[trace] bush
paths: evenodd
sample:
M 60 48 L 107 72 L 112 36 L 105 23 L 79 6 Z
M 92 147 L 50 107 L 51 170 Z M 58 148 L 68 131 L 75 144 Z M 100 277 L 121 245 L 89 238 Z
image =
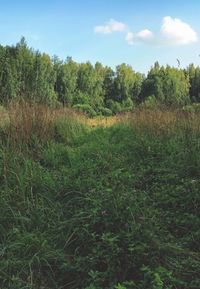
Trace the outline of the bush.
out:
M 123 109 L 124 108 L 128 110 L 131 110 L 133 108 L 134 104 L 131 98 L 128 98 L 122 102 Z
M 112 111 L 110 109 L 103 107 L 99 109 L 101 110 L 100 111 L 103 116 L 112 116 Z
M 88 104 L 90 100 L 89 101 L 89 97 L 88 94 L 84 93 L 85 92 L 78 91 L 74 97 L 73 102 L 74 105 L 84 104 Z
M 158 102 L 155 96 L 153 95 L 149 96 L 148 96 L 144 102 L 143 101 L 142 106 L 146 107 L 147 108 L 156 108 L 158 106 Z
M 195 104 L 188 105 L 183 107 L 183 110 L 189 112 L 200 112 L 200 103 L 193 103 Z
M 95 117 L 97 115 L 94 109 L 88 104 L 79 104 L 75 105 L 72 107 L 79 111 L 86 113 L 89 117 Z
M 112 100 L 108 100 L 106 104 L 107 107 L 115 114 L 120 113 L 122 109 L 122 107 L 120 103 Z

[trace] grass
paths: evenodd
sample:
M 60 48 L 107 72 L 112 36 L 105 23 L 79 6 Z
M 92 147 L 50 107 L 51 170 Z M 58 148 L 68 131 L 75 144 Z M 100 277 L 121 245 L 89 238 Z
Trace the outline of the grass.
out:
M 8 113 L 4 107 L 0 105 L 0 127 L 5 126 L 8 122 L 9 118 Z
M 63 288 L 78 289 L 187 289 L 200 288 L 200 207 L 200 121 L 199 114 L 176 111 L 162 111 L 140 110 L 111 121 L 112 125 L 104 126 L 101 120 L 93 123 L 69 110 L 51 110 L 43 107 L 15 106 L 8 110 L 10 117 L 9 123 L 1 129 L 0 160 L 0 257 L 0 288 L 5 289 L 59 289 Z

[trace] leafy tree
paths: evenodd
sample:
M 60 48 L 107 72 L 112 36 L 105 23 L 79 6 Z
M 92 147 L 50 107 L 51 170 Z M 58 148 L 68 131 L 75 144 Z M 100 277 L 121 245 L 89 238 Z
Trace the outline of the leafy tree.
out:
M 19 89 L 18 96 L 23 97 L 29 98 L 33 97 L 33 87 L 32 83 L 34 82 L 33 73 L 34 72 L 33 68 L 33 64 L 35 56 L 33 51 L 30 49 L 28 47 L 24 37 L 22 37 L 19 43 L 18 42 L 15 49 L 16 51 L 16 66 L 18 73 Z
M 138 73 L 135 72 L 130 65 L 126 65 L 124 63 L 116 67 L 116 76 L 114 80 L 114 100 L 121 102 L 127 100 L 128 98 L 132 99 L 133 103 L 137 101 L 141 90 L 142 79 L 142 75 Z
M 16 66 L 16 51 L 14 47 L 10 47 L 8 46 L 4 47 L 0 46 L 0 98 L 1 102 L 7 102 L 17 97 L 19 90 L 18 74 Z
M 98 114 L 108 114 L 132 109 L 135 104 L 143 102 L 148 103 L 171 105 L 178 105 L 182 106 L 186 104 L 191 100 L 193 102 L 200 102 L 200 67 L 196 67 L 192 64 L 185 70 L 175 68 L 168 66 L 160 66 L 157 61 L 151 68 L 146 77 L 139 73 L 135 72 L 131 66 L 124 63 L 117 66 L 115 71 L 109 67 L 105 67 L 98 61 L 94 66 L 89 62 L 78 64 L 69 57 L 64 62 L 57 57 L 50 58 L 47 54 L 36 51 L 28 47 L 24 37 L 22 39 L 14 46 L 0 46 L 0 102 L 7 102 L 14 99 L 24 99 L 37 102 L 50 104 L 58 101 L 65 105 L 84 105 L 89 106 Z
M 103 85 L 104 89 L 104 100 L 105 102 L 110 99 L 114 99 L 114 88 L 115 72 L 110 67 L 106 66 L 104 69 L 104 81 Z
M 186 73 L 189 77 L 190 85 L 190 97 L 191 101 L 198 102 L 200 102 L 200 68 L 199 66 L 195 67 L 194 64 L 190 64 L 186 71 Z
M 34 68 L 35 75 L 34 73 L 35 79 L 34 83 L 36 84 L 35 89 L 35 94 L 39 102 L 48 103 L 52 103 L 56 101 L 56 94 L 54 89 L 56 78 L 56 76 L 52 62 L 50 58 L 47 54 L 43 53 L 44 54 L 37 53 L 34 62 L 35 70 Z
M 96 63 L 94 68 L 90 62 L 86 62 L 88 63 L 82 63 L 79 65 L 78 74 L 78 91 L 82 93 L 87 96 L 87 103 L 91 105 L 94 108 L 98 107 L 103 105 L 104 97 L 104 92 L 103 88 L 104 80 L 104 71 L 103 67 L 100 63 Z
M 161 68 L 157 61 L 153 67 L 152 67 L 143 83 L 142 90 L 142 98 L 144 99 L 150 96 L 155 96 L 156 100 L 161 103 L 168 105 L 183 105 L 189 102 L 189 87 L 190 89 L 189 77 L 185 74 L 183 70 L 168 66 L 164 67 L 163 65 Z
M 72 104 L 76 93 L 77 93 L 77 81 L 78 65 L 72 59 L 68 57 L 64 64 L 59 60 L 53 64 L 56 72 L 56 78 L 55 89 L 58 95 L 58 100 L 62 102 L 64 104 L 62 105 L 68 104 Z

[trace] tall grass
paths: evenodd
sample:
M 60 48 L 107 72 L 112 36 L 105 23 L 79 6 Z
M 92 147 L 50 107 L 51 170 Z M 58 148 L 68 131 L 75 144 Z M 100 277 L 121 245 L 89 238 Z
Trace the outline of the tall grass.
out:
M 7 109 L 9 121 L 0 131 L 1 140 L 0 145 L 0 288 L 5 289 L 126 289 L 200 289 L 200 249 L 199 245 L 200 235 L 199 193 L 200 187 L 200 121 L 199 114 L 178 111 L 136 110 L 132 113 L 112 119 L 108 119 L 106 125 L 102 127 L 102 120 L 94 123 L 69 109 L 44 107 L 26 104 L 11 104 Z
M 175 110 L 165 109 L 166 110 L 154 109 L 155 110 L 142 108 L 143 109 L 137 109 L 132 113 L 127 114 L 125 119 L 129 121 L 133 124 L 134 128 L 140 131 L 145 130 L 153 131 L 157 133 L 177 132 L 177 130 L 184 130 L 189 128 L 189 130 L 199 134 L 200 130 L 200 122 L 199 113 L 193 112 L 189 112 L 179 109 Z
M 59 123 L 64 119 L 66 127 L 71 122 L 71 130 L 76 129 L 77 126 L 79 126 L 80 122 L 84 124 L 86 122 L 86 118 L 81 114 L 76 112 L 69 108 L 52 108 L 48 106 L 41 105 L 37 105 L 30 103 L 22 102 L 20 103 L 12 103 L 7 107 L 6 120 L 2 118 L 2 123 L 5 122 L 4 128 L 5 136 L 7 143 L 12 145 L 12 146 L 21 150 L 30 145 L 33 139 L 36 139 L 42 141 L 47 141 L 53 139 L 55 132 L 55 126 Z

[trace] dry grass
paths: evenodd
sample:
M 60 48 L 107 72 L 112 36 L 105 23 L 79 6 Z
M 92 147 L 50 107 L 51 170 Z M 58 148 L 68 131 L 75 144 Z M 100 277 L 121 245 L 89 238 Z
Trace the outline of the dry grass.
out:
M 20 145 L 27 144 L 34 134 L 37 138 L 42 140 L 51 138 L 55 121 L 61 118 L 73 120 L 94 128 L 100 126 L 108 127 L 120 122 L 127 122 L 132 124 L 135 130 L 146 133 L 147 132 L 151 132 L 156 134 L 165 133 L 177 133 L 178 130 L 185 131 L 192 131 L 196 133 L 200 133 L 200 117 L 199 113 L 193 113 L 180 110 L 167 110 L 163 111 L 159 110 L 141 109 L 137 109 L 133 112 L 111 117 L 103 118 L 97 118 L 91 119 L 80 113 L 78 113 L 69 108 L 53 108 L 42 105 L 35 105 L 28 103 L 12 103 L 6 110 L 0 107 L 0 123 L 7 124 L 9 141 L 16 147 L 20 141 Z
M 87 118 L 86 120 L 86 124 L 87 124 L 92 127 L 100 127 L 98 126 L 108 127 L 113 125 L 121 120 L 121 117 L 119 116 L 113 116 L 109 117 L 93 118 Z
M 8 124 L 9 118 L 8 113 L 6 109 L 4 107 L 0 106 L 0 126 L 2 126 L 6 125 L 7 122 Z
M 24 144 L 28 144 L 32 137 L 35 136 L 39 139 L 44 140 L 50 139 L 54 132 L 54 122 L 60 118 L 64 118 L 84 122 L 86 123 L 86 118 L 82 115 L 69 108 L 52 108 L 47 106 L 41 105 L 36 105 L 28 103 L 11 103 L 7 109 L 7 113 L 6 120 L 7 118 L 6 126 L 5 124 L 8 138 L 8 142 L 12 144 L 15 147 L 23 146 Z
M 159 110 L 141 109 L 143 110 L 137 109 L 133 113 L 129 113 L 124 116 L 124 121 L 131 122 L 135 129 L 141 131 L 148 131 L 159 134 L 160 133 L 167 133 L 176 132 L 179 130 L 183 131 L 184 130 L 190 130 L 196 133 L 200 133 L 200 113 L 195 113 L 187 112 L 180 110 Z

